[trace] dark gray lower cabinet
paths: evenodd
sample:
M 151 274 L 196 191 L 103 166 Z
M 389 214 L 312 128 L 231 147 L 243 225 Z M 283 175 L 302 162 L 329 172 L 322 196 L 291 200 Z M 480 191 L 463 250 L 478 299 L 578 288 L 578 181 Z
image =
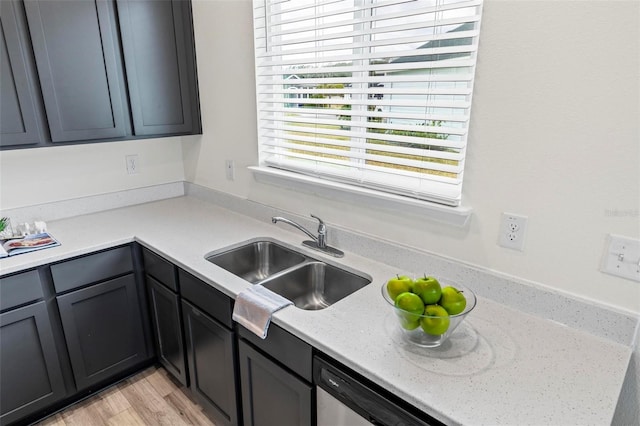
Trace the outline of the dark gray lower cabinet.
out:
M 57 298 L 66 341 L 77 387 L 81 390 L 110 378 L 146 360 L 147 356 L 142 315 L 137 290 L 136 281 L 133 274 L 123 276 L 59 296 Z
M 41 410 L 66 396 L 61 367 L 55 345 L 46 305 L 44 300 L 0 315 L 0 424 L 5 425 Z
M 158 360 L 182 385 L 188 386 L 182 328 L 181 306 L 179 296 L 148 275 L 147 282 L 149 297 L 149 301 Z
M 187 347 L 187 355 L 190 380 L 190 388 L 193 396 L 211 418 L 219 425 L 237 425 L 236 380 L 234 356 L 235 352 L 235 341 L 233 332 L 189 303 L 183 300 L 182 304 L 183 308 L 184 328 Z
M 313 387 L 276 364 L 244 341 L 240 340 L 238 344 L 242 395 L 243 418 L 245 426 L 262 426 L 283 425 L 292 426 L 297 425 L 311 426 L 314 422 L 312 411 L 313 403 Z

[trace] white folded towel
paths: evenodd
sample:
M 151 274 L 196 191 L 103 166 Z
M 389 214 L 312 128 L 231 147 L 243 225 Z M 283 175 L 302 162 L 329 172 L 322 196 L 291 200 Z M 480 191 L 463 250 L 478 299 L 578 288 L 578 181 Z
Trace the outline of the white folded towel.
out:
M 293 304 L 293 302 L 283 297 L 260 285 L 253 285 L 239 293 L 235 301 L 232 319 L 242 325 L 262 339 L 266 338 L 268 329 L 271 319 L 273 313 L 289 305 Z

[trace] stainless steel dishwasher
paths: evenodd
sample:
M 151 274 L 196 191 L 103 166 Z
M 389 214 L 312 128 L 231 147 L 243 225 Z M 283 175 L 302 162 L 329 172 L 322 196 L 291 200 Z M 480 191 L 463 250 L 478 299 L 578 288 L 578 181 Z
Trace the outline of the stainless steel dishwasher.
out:
M 315 355 L 313 360 L 314 380 L 316 387 L 317 417 L 317 426 L 367 426 L 372 424 L 389 426 L 430 425 L 444 425 L 437 420 L 400 401 L 392 401 L 393 395 L 385 395 L 385 391 L 361 376 L 325 356 Z

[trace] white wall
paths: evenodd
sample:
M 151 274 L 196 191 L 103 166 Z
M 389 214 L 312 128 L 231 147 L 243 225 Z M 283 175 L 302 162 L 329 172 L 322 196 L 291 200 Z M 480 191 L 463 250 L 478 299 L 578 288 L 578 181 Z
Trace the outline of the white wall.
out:
M 193 0 L 204 137 L 170 138 L 7 151 L 0 152 L 0 210 L 184 180 L 305 215 L 312 211 L 328 222 L 481 266 L 640 313 L 640 283 L 605 275 L 598 271 L 606 233 L 612 233 L 640 238 L 640 106 L 640 1 L 486 1 L 485 5 L 463 202 L 475 209 L 468 229 L 449 228 L 414 216 L 393 214 L 255 183 L 246 166 L 257 164 L 251 0 Z M 524 253 L 507 250 L 496 245 L 499 217 L 504 210 L 530 217 Z M 141 174 L 126 175 L 124 155 L 139 153 Z M 236 161 L 236 180 L 225 180 L 224 160 Z M 613 210 L 632 213 L 617 216 L 606 213 Z
M 0 152 L 0 206 L 2 210 L 125 190 L 184 180 L 184 170 L 180 137 L 131 141 L 58 146 L 41 148 L 13 150 Z M 139 174 L 128 175 L 126 169 L 125 156 L 131 154 L 139 154 Z
M 313 212 L 330 223 L 371 234 L 535 282 L 627 310 L 640 312 L 640 283 L 605 275 L 598 270 L 607 232 L 640 238 L 640 106 L 640 3 L 636 1 L 485 1 L 463 202 L 475 211 L 469 228 L 458 229 L 436 224 L 415 216 L 393 214 L 256 183 L 245 166 L 257 165 L 251 0 L 195 0 L 193 4 L 204 136 L 184 138 L 185 175 L 188 181 L 304 215 Z M 504 210 L 530 217 L 524 253 L 508 250 L 496 245 L 500 215 Z M 235 160 L 237 168 L 235 181 L 225 181 L 224 160 Z M 616 216 L 607 213 L 614 210 L 627 213 Z

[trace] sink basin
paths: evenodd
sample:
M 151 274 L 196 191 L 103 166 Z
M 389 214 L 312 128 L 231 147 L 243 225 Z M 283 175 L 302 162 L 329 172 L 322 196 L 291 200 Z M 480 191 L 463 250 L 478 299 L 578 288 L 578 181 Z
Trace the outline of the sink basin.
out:
M 265 280 L 261 284 L 272 291 L 292 301 L 296 307 L 307 310 L 319 310 L 327 307 L 369 284 L 371 280 L 322 262 L 311 261 L 286 272 Z
M 207 255 L 206 259 L 211 262 L 232 273 L 254 284 L 259 282 L 275 274 L 305 261 L 307 258 L 302 254 L 271 241 L 254 241 L 231 249 L 227 249 Z
M 204 257 L 209 261 L 224 269 L 253 284 L 260 284 L 274 292 L 292 301 L 296 307 L 307 310 L 318 310 L 326 308 L 370 283 L 371 279 L 367 275 L 325 262 L 286 246 L 267 239 L 256 239 L 209 253 Z

